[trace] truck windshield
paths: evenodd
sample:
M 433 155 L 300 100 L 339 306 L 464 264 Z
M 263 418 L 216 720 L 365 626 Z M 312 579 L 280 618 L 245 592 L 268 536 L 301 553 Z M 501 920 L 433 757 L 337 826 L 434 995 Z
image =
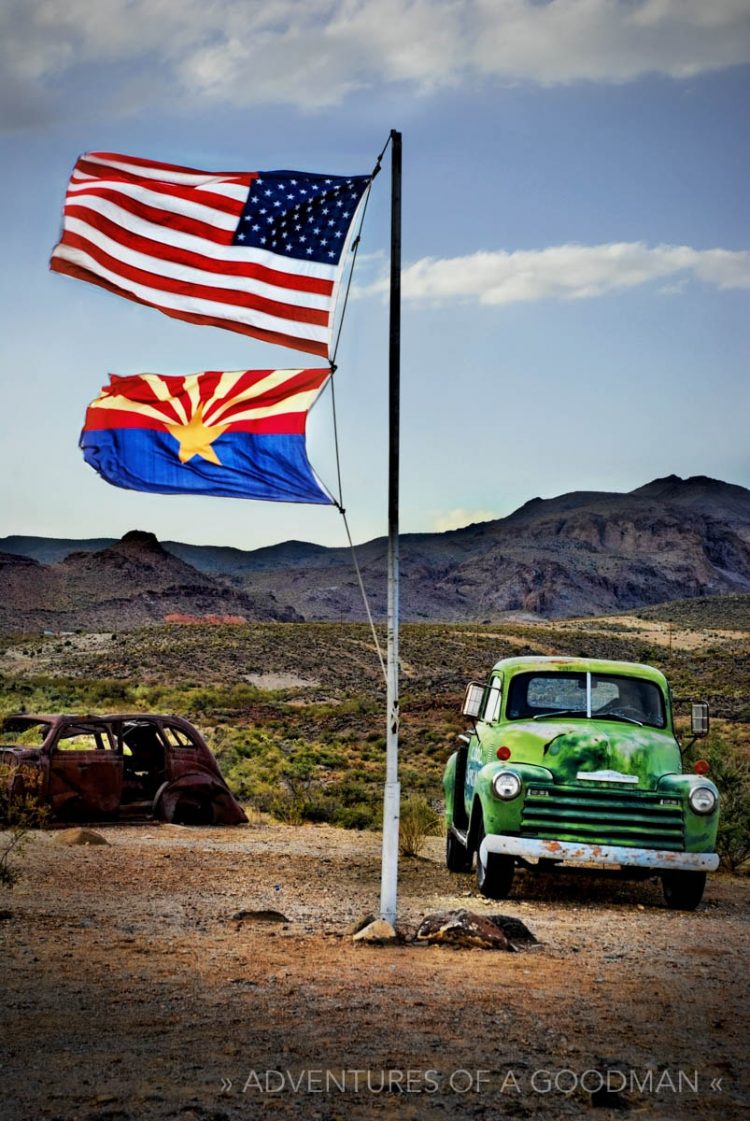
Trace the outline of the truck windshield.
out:
M 509 689 L 507 707 L 507 719 L 539 719 L 563 715 L 585 718 L 611 720 L 663 728 L 666 724 L 664 701 L 661 689 L 651 681 L 623 675 L 579 672 L 531 672 L 517 674 L 512 678 Z

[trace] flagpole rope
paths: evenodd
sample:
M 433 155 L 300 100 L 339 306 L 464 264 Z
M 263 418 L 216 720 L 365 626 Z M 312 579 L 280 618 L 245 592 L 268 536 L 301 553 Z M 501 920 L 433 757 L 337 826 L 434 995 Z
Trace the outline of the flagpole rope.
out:
M 337 416 L 335 389 L 335 376 L 336 368 L 333 364 L 331 368 L 330 387 L 334 438 L 338 492 L 338 506 L 342 514 L 345 513 L 343 505 L 343 494 L 339 440 Z
M 362 596 L 368 621 L 374 642 L 384 679 L 387 685 L 387 671 L 382 651 L 373 619 L 368 598 L 358 562 L 345 511 L 342 506 L 338 508 L 341 513 L 351 552 L 356 575 Z
M 344 322 L 361 235 L 374 179 L 380 171 L 382 160 L 388 147 L 392 142 L 392 134 L 390 134 L 377 158 L 365 196 L 357 234 L 352 244 L 351 251 L 352 255 L 334 349 L 329 361 L 331 371 L 330 386 L 336 463 L 338 494 L 337 508 L 342 517 L 356 575 L 367 617 L 384 680 L 387 685 L 387 669 L 372 614 L 369 601 L 356 554 L 343 502 L 343 491 L 335 389 L 336 360 Z
M 386 150 L 391 141 L 390 135 L 384 147 L 378 156 L 365 194 L 361 217 L 358 230 L 351 247 L 351 260 L 337 333 L 332 355 L 329 360 L 332 370 L 335 370 L 337 354 L 350 292 L 354 269 L 361 238 L 362 231 L 373 183 L 381 168 L 382 159 Z

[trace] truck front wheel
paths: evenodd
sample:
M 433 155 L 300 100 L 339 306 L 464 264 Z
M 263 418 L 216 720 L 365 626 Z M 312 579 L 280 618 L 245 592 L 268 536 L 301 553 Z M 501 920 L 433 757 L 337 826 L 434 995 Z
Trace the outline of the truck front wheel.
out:
M 477 885 L 481 894 L 488 898 L 499 900 L 507 897 L 511 891 L 515 868 L 515 861 L 513 857 L 500 854 L 487 852 L 482 860 L 482 843 L 485 837 L 484 822 L 480 822 L 477 840 L 477 860 L 476 871 Z
M 446 865 L 449 871 L 458 873 L 469 872 L 471 865 L 471 855 L 466 848 L 459 840 L 449 827 L 446 840 Z
M 702 900 L 706 879 L 706 873 L 679 870 L 663 872 L 661 876 L 663 895 L 668 908 L 677 910 L 690 911 L 694 910 Z

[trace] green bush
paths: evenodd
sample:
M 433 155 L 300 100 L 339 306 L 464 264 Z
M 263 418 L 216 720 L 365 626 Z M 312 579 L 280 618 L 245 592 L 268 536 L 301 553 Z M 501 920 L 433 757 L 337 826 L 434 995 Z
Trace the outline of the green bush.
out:
M 717 840 L 717 850 L 724 865 L 732 871 L 750 857 L 750 760 L 736 749 L 718 737 L 712 736 L 693 747 L 690 752 L 691 759 L 704 758 L 710 763 L 709 776 L 720 791 L 720 819 Z

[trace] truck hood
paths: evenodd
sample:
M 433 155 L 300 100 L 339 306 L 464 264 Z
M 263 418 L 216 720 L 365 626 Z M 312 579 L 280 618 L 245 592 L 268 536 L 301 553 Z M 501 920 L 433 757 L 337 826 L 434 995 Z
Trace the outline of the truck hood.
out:
M 661 775 L 682 771 L 679 749 L 672 735 L 664 730 L 605 720 L 546 719 L 538 721 L 515 722 L 503 727 L 503 743 L 511 750 L 510 767 L 514 761 L 539 765 L 551 770 L 555 782 L 563 784 L 590 783 L 597 780 L 578 778 L 582 774 L 602 774 L 602 781 L 607 782 L 606 772 L 613 773 L 611 781 L 618 776 L 628 776 L 632 789 L 655 789 Z

